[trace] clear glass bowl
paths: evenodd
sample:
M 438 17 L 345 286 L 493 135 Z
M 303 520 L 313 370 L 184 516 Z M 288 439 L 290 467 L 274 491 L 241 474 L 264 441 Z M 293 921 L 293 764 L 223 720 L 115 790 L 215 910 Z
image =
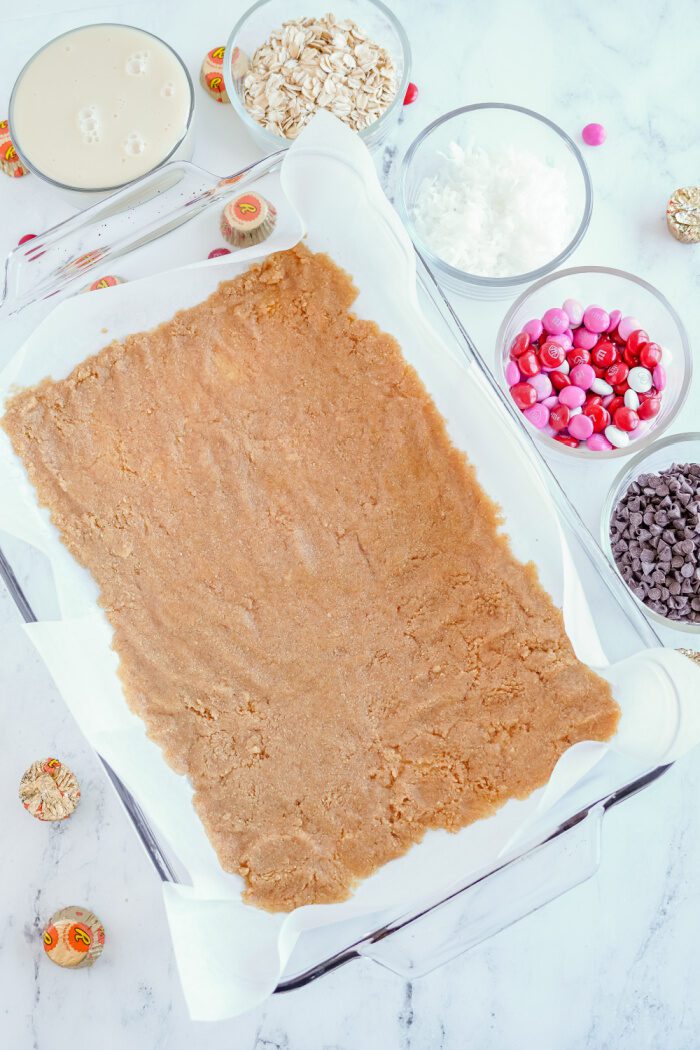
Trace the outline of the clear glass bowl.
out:
M 624 316 L 635 316 L 652 339 L 663 347 L 667 381 L 658 415 L 650 421 L 642 422 L 627 446 L 602 452 L 592 452 L 584 447 L 577 449 L 569 448 L 534 427 L 518 412 L 522 422 L 548 450 L 567 457 L 586 458 L 623 458 L 645 449 L 667 429 L 683 406 L 691 383 L 693 363 L 688 336 L 680 317 L 662 293 L 647 282 L 627 272 L 603 267 L 579 267 L 562 270 L 538 281 L 518 298 L 508 311 L 499 329 L 496 344 L 496 373 L 504 389 L 508 391 L 505 375 L 512 341 L 528 320 L 541 317 L 549 307 L 560 307 L 567 298 L 577 299 L 585 306 L 599 304 L 609 311 L 619 308 Z
M 267 40 L 271 32 L 289 20 L 325 14 L 329 7 L 324 4 L 318 5 L 317 0 L 258 0 L 241 17 L 234 26 L 227 44 L 224 59 L 224 78 L 226 89 L 234 111 L 265 154 L 280 150 L 288 140 L 262 127 L 247 111 L 242 97 L 243 81 L 234 75 L 232 66 L 235 48 L 250 58 L 258 47 Z M 379 119 L 359 133 L 361 139 L 371 149 L 381 144 L 398 121 L 410 76 L 411 54 L 408 39 L 400 23 L 390 9 L 378 0 L 338 0 L 332 6 L 332 12 L 339 19 L 351 19 L 375 41 L 384 47 L 392 57 L 397 68 L 398 84 L 395 98 Z
M 522 107 L 499 103 L 481 103 L 460 108 L 447 113 L 426 127 L 408 149 L 402 164 L 397 204 L 399 212 L 417 249 L 436 274 L 441 284 L 452 290 L 474 298 L 495 299 L 512 297 L 524 286 L 551 272 L 565 261 L 581 241 L 589 225 L 592 208 L 592 188 L 588 171 L 579 149 L 564 131 L 547 118 Z M 451 265 L 436 254 L 417 231 L 413 213 L 419 189 L 425 178 L 433 175 L 443 162 L 444 152 L 452 141 L 464 146 L 472 140 L 478 145 L 493 149 L 511 146 L 537 155 L 544 161 L 562 170 L 570 188 L 572 212 L 576 218 L 575 232 L 567 245 L 555 258 L 531 272 L 504 277 L 487 277 L 468 273 Z
M 120 23 L 97 23 L 101 26 L 119 29 L 132 29 L 151 38 L 161 44 L 174 55 L 183 72 L 189 88 L 189 107 L 186 125 L 182 134 L 165 156 L 160 158 L 150 169 L 135 178 L 104 187 L 78 187 L 55 180 L 33 164 L 23 151 L 21 136 L 18 136 L 14 123 L 14 105 L 18 88 L 25 75 L 31 71 L 32 64 L 38 55 L 57 40 L 78 33 L 82 29 L 94 28 L 92 23 L 85 26 L 78 26 L 48 41 L 27 61 L 16 79 L 10 100 L 8 121 L 13 141 L 18 153 L 26 167 L 44 181 L 60 190 L 76 206 L 89 205 L 119 190 L 140 178 L 151 174 L 170 161 L 191 159 L 194 147 L 193 123 L 195 107 L 195 95 L 192 80 L 186 65 L 179 54 L 165 41 L 157 35 L 139 27 Z
M 601 512 L 601 544 L 603 550 L 618 574 L 623 579 L 613 555 L 610 538 L 610 523 L 614 509 L 629 487 L 641 475 L 647 473 L 658 473 L 676 463 L 700 463 L 700 432 L 672 435 L 656 442 L 633 458 L 616 477 L 607 496 Z M 674 620 L 662 616 L 651 609 L 630 590 L 637 603 L 651 620 L 673 629 L 690 633 L 700 634 L 700 623 L 691 623 Z

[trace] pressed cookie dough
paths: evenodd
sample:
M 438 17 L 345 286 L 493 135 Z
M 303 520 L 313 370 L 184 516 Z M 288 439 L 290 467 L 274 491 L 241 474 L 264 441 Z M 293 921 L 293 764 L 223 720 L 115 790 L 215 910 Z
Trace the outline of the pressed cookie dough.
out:
M 224 868 L 244 875 L 248 902 L 273 910 L 345 899 L 356 882 L 421 839 L 427 828 L 458 829 L 545 782 L 561 752 L 581 738 L 605 739 L 614 732 L 619 714 L 607 684 L 575 659 L 558 611 L 538 583 L 534 569 L 518 562 L 498 530 L 498 515 L 464 456 L 450 444 L 442 419 L 394 339 L 349 311 L 357 293 L 348 276 L 327 257 L 300 247 L 270 257 L 160 327 L 111 344 L 60 381 L 47 380 L 11 399 L 2 422 L 71 553 L 94 575 L 113 634 L 125 695 L 175 769 L 188 775 L 195 790 L 195 805 Z

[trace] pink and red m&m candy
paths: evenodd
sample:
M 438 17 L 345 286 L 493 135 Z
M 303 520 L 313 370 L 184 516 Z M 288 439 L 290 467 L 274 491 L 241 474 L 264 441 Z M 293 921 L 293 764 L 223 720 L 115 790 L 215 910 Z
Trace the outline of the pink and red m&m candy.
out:
M 530 319 L 513 338 L 505 368 L 505 377 L 514 401 L 529 423 L 548 437 L 569 448 L 598 453 L 624 447 L 661 412 L 663 391 L 667 383 L 666 370 L 669 355 L 642 327 L 637 318 L 618 309 L 608 310 L 596 303 L 585 307 L 577 300 L 569 298 L 560 307 L 551 307 L 539 318 Z

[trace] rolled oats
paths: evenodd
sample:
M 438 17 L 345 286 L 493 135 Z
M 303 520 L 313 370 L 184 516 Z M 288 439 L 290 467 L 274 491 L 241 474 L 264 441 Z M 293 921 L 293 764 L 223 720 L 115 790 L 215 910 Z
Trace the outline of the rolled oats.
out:
M 322 17 L 287 21 L 255 51 L 243 82 L 243 97 L 246 110 L 262 127 L 288 139 L 294 139 L 318 109 L 327 109 L 355 130 L 362 130 L 376 121 L 394 100 L 398 87 L 398 75 L 394 61 L 386 49 L 373 41 L 351 20 L 339 20 L 331 13 Z

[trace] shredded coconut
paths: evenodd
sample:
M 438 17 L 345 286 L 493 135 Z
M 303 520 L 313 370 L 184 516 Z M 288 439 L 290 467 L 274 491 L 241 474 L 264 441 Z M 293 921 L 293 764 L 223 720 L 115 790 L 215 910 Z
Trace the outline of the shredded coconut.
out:
M 412 213 L 418 233 L 435 254 L 453 266 L 471 274 L 490 277 L 505 277 L 523 274 L 549 262 L 563 250 L 573 235 L 575 227 L 567 179 L 563 171 L 542 161 L 537 155 L 512 148 L 490 151 L 471 143 L 464 148 L 453 141 L 441 156 L 444 161 L 436 173 L 425 178 L 418 190 Z

